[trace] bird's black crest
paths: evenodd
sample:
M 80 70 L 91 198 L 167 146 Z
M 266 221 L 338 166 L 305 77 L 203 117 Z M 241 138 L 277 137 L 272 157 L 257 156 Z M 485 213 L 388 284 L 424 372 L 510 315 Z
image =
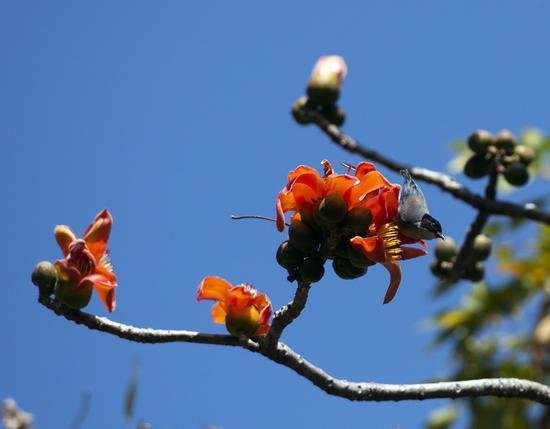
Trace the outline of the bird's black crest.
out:
M 429 214 L 425 214 L 422 219 L 421 222 L 421 227 L 435 234 L 438 233 L 442 233 L 442 228 L 440 223 L 434 218 L 430 215 Z

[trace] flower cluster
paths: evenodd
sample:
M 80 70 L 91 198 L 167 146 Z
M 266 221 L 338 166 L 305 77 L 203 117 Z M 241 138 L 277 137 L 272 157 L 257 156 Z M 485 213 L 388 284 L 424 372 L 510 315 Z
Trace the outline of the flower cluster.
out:
M 79 309 L 85 307 L 90 301 L 92 290 L 95 290 L 104 305 L 109 312 L 114 311 L 116 305 L 115 298 L 115 292 L 117 277 L 112 271 L 112 267 L 107 251 L 107 245 L 112 225 L 112 215 L 105 209 L 96 216 L 94 220 L 84 233 L 80 240 L 68 226 L 58 225 L 53 232 L 65 258 L 56 261 L 55 266 L 57 270 L 57 281 L 55 287 L 56 297 L 62 302 L 70 307 Z
M 215 323 L 225 324 L 227 329 L 232 335 L 237 336 L 242 333 L 247 337 L 265 335 L 270 327 L 269 320 L 272 313 L 272 307 L 269 299 L 264 293 L 259 293 L 248 284 L 241 284 L 233 287 L 228 281 L 222 278 L 213 276 L 208 276 L 203 279 L 199 286 L 197 293 L 197 301 L 206 300 L 213 300 L 218 302 L 212 306 L 211 312 L 212 318 Z
M 336 174 L 328 161 L 323 160 L 324 172 L 322 177 L 313 167 L 299 166 L 288 174 L 288 184 L 280 191 L 276 205 L 278 230 L 283 231 L 285 226 L 285 213 L 292 211 L 288 240 L 282 243 L 277 252 L 277 260 L 289 273 L 289 280 L 298 279 L 310 282 L 319 281 L 324 274 L 324 264 L 327 259 L 332 259 L 332 266 L 338 276 L 345 279 L 357 278 L 366 274 L 369 266 L 379 262 L 390 272 L 390 284 L 383 303 L 391 302 L 397 291 L 401 280 L 401 272 L 398 261 L 425 255 L 426 250 L 402 245 L 416 243 L 426 248 L 424 241 L 409 238 L 400 232 L 396 221 L 400 186 L 389 182 L 375 167 L 372 163 L 364 162 L 353 168 L 354 174 Z

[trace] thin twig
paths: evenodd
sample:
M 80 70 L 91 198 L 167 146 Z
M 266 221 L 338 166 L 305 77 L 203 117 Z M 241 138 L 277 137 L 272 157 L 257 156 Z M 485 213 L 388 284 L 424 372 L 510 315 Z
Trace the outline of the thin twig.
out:
M 309 362 L 286 345 L 278 342 L 275 348 L 260 347 L 252 338 L 241 345 L 239 338 L 226 335 L 205 334 L 196 332 L 140 328 L 115 322 L 108 319 L 76 310 L 71 310 L 49 297 L 42 295 L 38 301 L 57 314 L 78 324 L 84 325 L 91 329 L 108 333 L 130 341 L 145 343 L 161 343 L 178 342 L 241 346 L 252 352 L 258 352 L 275 362 L 287 367 L 304 377 L 329 394 L 357 401 L 387 401 L 416 400 L 439 398 L 452 398 L 482 396 L 491 396 L 528 399 L 543 404 L 550 405 L 550 387 L 533 381 L 511 378 L 481 379 L 476 380 L 418 384 L 386 384 L 367 382 L 352 382 L 334 377 Z
M 454 282 L 458 281 L 464 273 L 468 266 L 470 266 L 472 258 L 472 251 L 475 239 L 482 231 L 490 217 L 490 213 L 486 210 L 480 209 L 469 228 L 463 243 L 454 262 L 450 277 L 450 281 Z M 498 171 L 499 159 L 495 158 L 491 165 L 489 179 L 485 191 L 485 197 L 489 200 L 495 200 L 498 177 Z
M 277 220 L 273 218 L 265 216 L 255 215 L 231 215 L 231 219 L 233 220 L 250 219 L 254 219 L 265 220 L 273 222 L 277 222 Z M 290 225 L 287 223 L 284 224 L 288 227 Z
M 275 314 L 269 331 L 261 343 L 261 347 L 270 350 L 275 348 L 282 334 L 283 330 L 297 318 L 305 307 L 308 297 L 310 287 L 310 283 L 304 282 L 298 282 L 295 295 L 292 301 L 278 310 Z
M 358 154 L 367 159 L 374 161 L 394 171 L 398 172 L 403 169 L 408 169 L 413 177 L 418 180 L 435 185 L 445 192 L 477 209 L 485 210 L 494 215 L 503 215 L 513 217 L 519 217 L 550 224 L 550 212 L 539 209 L 532 203 L 522 205 L 506 201 L 487 199 L 473 192 L 448 175 L 443 173 L 398 162 L 362 145 L 356 140 L 342 132 L 336 125 L 332 124 L 321 114 L 312 110 L 307 111 L 310 118 L 332 141 L 349 152 Z

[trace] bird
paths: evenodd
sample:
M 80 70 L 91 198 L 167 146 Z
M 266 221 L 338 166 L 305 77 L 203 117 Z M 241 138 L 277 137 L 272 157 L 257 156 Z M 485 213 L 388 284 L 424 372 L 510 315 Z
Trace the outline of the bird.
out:
M 412 239 L 419 240 L 431 240 L 436 238 L 445 239 L 440 222 L 429 214 L 428 206 L 425 198 L 421 190 L 412 178 L 407 168 L 399 171 L 404 179 L 404 183 L 399 192 L 399 197 L 397 215 L 397 223 L 399 231 L 404 235 Z

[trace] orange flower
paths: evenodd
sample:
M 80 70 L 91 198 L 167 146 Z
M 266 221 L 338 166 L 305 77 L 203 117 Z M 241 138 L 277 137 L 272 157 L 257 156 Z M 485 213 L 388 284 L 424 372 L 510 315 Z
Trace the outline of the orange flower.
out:
M 394 297 L 399 287 L 401 280 L 401 270 L 397 261 L 415 258 L 428 254 L 425 250 L 416 248 L 400 246 L 406 241 L 403 236 L 399 233 L 397 225 L 392 222 L 380 227 L 373 236 L 363 237 L 357 236 L 350 239 L 351 245 L 357 249 L 365 253 L 368 258 L 373 261 L 381 264 L 387 269 L 390 274 L 390 283 L 384 298 L 384 304 L 389 303 Z M 418 243 L 425 246 L 423 242 Z
M 116 305 L 115 300 L 116 276 L 112 271 L 112 267 L 107 252 L 107 245 L 112 225 L 112 218 L 109 212 L 105 209 L 96 216 L 80 240 L 69 227 L 64 225 L 57 225 L 54 231 L 55 237 L 65 257 L 55 263 L 58 274 L 58 286 L 56 286 L 56 295 L 68 305 L 78 308 L 84 307 L 88 303 L 92 288 L 95 289 L 104 305 L 109 312 L 114 311 Z
M 277 227 L 281 232 L 284 228 L 284 214 L 288 211 L 293 211 L 292 220 L 301 220 L 301 213 L 306 213 L 305 208 L 316 204 L 332 193 L 340 194 L 349 211 L 359 206 L 369 210 L 372 217 L 369 226 L 359 230 L 355 229 L 355 233 L 350 233 L 350 225 L 346 225 L 346 220 L 332 226 L 330 231 L 322 232 L 327 236 L 334 235 L 345 244 L 349 243 L 355 249 L 360 251 L 371 261 L 382 264 L 390 273 L 390 283 L 384 299 L 384 303 L 390 302 L 397 292 L 401 279 L 401 270 L 397 261 L 409 259 L 427 254 L 426 250 L 401 246 L 405 244 L 420 244 L 423 248 L 427 247 L 423 241 L 411 239 L 400 233 L 396 222 L 400 187 L 399 185 L 389 183 L 385 177 L 376 170 L 373 164 L 365 162 L 358 165 L 353 176 L 347 174 L 341 175 L 335 174 L 329 162 L 324 160 L 324 177 L 320 176 L 314 168 L 301 166 L 289 173 L 287 185 L 280 192 L 276 203 L 277 215 Z M 342 253 L 337 254 L 338 248 L 333 246 L 334 252 L 329 249 L 326 257 L 341 261 Z M 354 278 L 355 273 L 359 276 L 367 272 L 365 267 L 363 271 L 351 269 L 352 276 L 342 278 Z M 322 229 L 324 225 L 315 225 Z M 362 267 L 360 261 L 357 269 Z M 319 248 L 324 247 L 322 242 Z M 339 242 L 333 240 L 332 244 Z
M 316 169 L 302 165 L 288 174 L 288 183 L 280 192 L 276 203 L 277 221 L 277 228 L 283 232 L 285 223 L 284 214 L 289 211 L 295 211 L 294 219 L 299 219 L 299 211 L 306 205 L 311 205 L 332 193 L 337 193 L 342 196 L 349 210 L 362 204 L 363 200 L 370 194 L 377 191 L 381 188 L 390 184 L 384 176 L 376 170 L 372 163 L 364 162 L 360 163 L 355 170 L 355 175 L 343 174 L 336 174 L 328 160 L 323 160 L 324 172 L 324 177 L 320 176 Z
M 206 300 L 210 300 L 219 301 L 212 308 L 211 312 L 213 321 L 221 324 L 225 323 L 227 329 L 232 335 L 236 336 L 242 333 L 248 336 L 254 336 L 265 335 L 268 331 L 270 326 L 269 322 L 272 312 L 272 308 L 269 298 L 263 293 L 258 294 L 258 292 L 248 284 L 241 284 L 233 287 L 228 281 L 219 277 L 209 276 L 203 279 L 200 284 L 197 293 L 197 301 Z

